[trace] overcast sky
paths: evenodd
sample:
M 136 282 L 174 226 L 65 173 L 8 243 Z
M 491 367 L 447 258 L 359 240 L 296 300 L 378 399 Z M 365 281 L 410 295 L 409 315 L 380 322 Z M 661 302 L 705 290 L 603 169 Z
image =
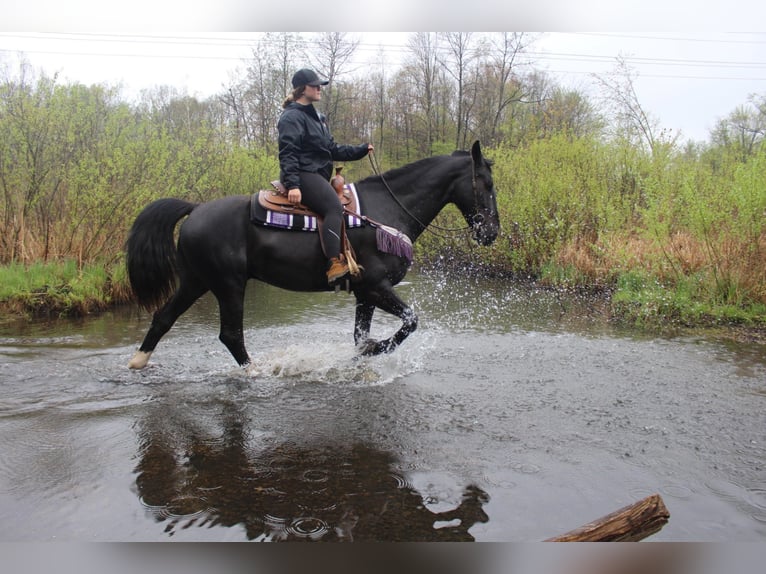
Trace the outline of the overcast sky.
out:
M 408 29 L 474 30 L 499 28 L 498 22 L 517 30 L 558 30 L 536 34 L 529 55 L 535 67 L 545 70 L 565 86 L 595 92 L 593 74 L 604 74 L 614 69 L 618 55 L 626 58 L 636 73 L 636 87 L 641 104 L 665 127 L 688 139 L 705 140 L 718 119 L 726 116 L 752 94 L 766 95 L 766 32 L 724 32 L 719 30 L 766 30 L 766 2 L 732 0 L 719 8 L 691 0 L 623 2 L 540 0 L 535 3 L 539 10 L 508 8 L 508 1 L 474 0 L 469 3 L 450 0 L 395 0 L 366 4 L 341 0 L 307 5 L 290 29 L 275 16 L 258 15 L 259 27 L 252 23 L 252 4 L 236 0 L 133 1 L 126 5 L 93 0 L 28 0 L 22 3 L 13 2 L 15 12 L 0 22 L 0 62 L 16 62 L 17 53 L 23 53 L 33 66 L 52 74 L 58 72 L 62 80 L 92 83 L 122 84 L 128 96 L 158 85 L 171 85 L 203 97 L 219 92 L 249 53 L 258 32 L 235 31 L 244 28 L 279 29 L 266 24 L 283 24 L 282 29 L 324 30 L 340 28 L 359 38 L 358 61 L 376 62 L 383 48 L 386 60 L 397 63 L 409 34 L 405 32 L 353 32 L 349 30 L 371 28 L 370 19 L 379 14 L 378 28 L 396 29 L 395 24 L 409 23 Z M 87 16 L 79 20 L 73 9 L 78 5 L 85 7 Z M 424 17 L 421 12 L 440 7 L 435 18 Z M 421 7 L 403 18 L 403 5 Z M 418 18 L 434 22 L 432 27 L 415 26 Z M 452 20 L 443 17 L 445 6 L 452 7 Z M 119 7 L 120 13 L 104 11 L 110 5 Z M 318 11 L 306 21 L 305 12 Z M 354 6 L 352 13 L 345 9 L 346 4 Z

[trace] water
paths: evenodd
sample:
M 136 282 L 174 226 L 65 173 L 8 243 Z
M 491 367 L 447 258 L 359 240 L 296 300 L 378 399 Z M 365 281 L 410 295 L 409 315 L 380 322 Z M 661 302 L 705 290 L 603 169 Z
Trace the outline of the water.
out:
M 125 367 L 148 327 L 148 315 L 128 309 L 80 321 L 5 325 L 0 337 L 0 541 L 476 540 L 481 541 L 536 541 L 558 535 L 657 491 L 670 511 L 670 522 L 651 540 L 678 541 L 765 541 L 766 537 L 766 351 L 763 345 L 734 343 L 708 336 L 655 338 L 612 327 L 603 302 L 555 295 L 495 280 L 460 280 L 414 274 L 398 290 L 418 311 L 421 327 L 393 355 L 357 359 L 352 344 L 354 300 L 346 294 L 295 294 L 251 283 L 245 320 L 247 344 L 258 370 L 254 379 L 241 371 L 218 339 L 217 306 L 207 297 L 194 306 L 160 343 L 147 369 L 136 373 Z M 399 326 L 398 320 L 376 313 L 372 336 L 384 338 Z

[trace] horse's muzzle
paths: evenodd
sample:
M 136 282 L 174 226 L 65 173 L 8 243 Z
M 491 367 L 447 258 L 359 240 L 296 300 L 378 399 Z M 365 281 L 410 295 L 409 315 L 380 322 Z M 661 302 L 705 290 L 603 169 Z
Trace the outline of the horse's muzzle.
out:
M 477 213 L 472 218 L 472 227 L 474 238 L 480 245 L 485 246 L 491 245 L 497 237 L 499 229 L 499 223 L 492 218 L 488 220 L 483 214 Z

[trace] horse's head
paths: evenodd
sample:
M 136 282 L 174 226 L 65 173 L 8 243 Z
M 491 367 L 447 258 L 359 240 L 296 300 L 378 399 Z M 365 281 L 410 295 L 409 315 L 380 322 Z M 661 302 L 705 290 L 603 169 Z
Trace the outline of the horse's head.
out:
M 489 245 L 493 243 L 499 232 L 500 225 L 490 161 L 483 157 L 478 139 L 471 148 L 470 155 L 472 163 L 471 186 L 470 198 L 465 190 L 461 195 L 462 201 L 456 203 L 473 232 L 474 239 L 482 245 Z M 455 152 L 455 154 L 465 155 L 465 152 Z

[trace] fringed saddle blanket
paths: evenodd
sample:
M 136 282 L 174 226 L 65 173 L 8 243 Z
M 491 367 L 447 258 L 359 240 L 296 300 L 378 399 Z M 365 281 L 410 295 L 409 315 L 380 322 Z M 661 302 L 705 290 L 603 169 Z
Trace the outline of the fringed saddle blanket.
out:
M 304 206 L 291 204 L 286 197 L 275 190 L 260 190 L 251 197 L 251 221 L 256 224 L 287 229 L 309 231 L 318 231 L 319 223 L 317 215 Z M 364 223 L 361 213 L 356 186 L 352 183 L 344 185 L 344 194 L 342 200 L 343 207 L 351 213 L 346 215 L 346 228 L 361 227 Z

